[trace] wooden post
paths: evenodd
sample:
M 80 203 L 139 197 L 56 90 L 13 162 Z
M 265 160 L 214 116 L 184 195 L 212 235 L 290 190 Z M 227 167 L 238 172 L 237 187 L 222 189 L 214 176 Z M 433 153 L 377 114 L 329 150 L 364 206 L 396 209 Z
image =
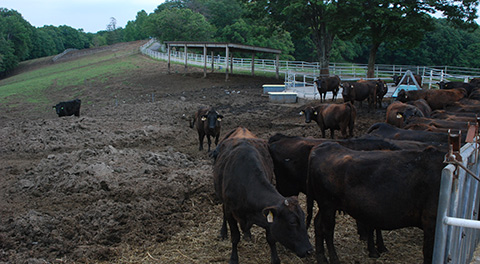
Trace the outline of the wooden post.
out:
M 233 73 L 233 54 L 230 58 L 230 73 L 234 74 Z
M 204 64 L 204 79 L 207 75 L 207 48 L 205 44 L 203 48 Z
M 255 76 L 254 69 L 254 62 L 255 58 L 255 54 L 253 51 L 252 55 L 251 70 L 251 75 L 254 76 Z
M 167 46 L 168 60 L 168 64 L 167 62 L 168 68 L 168 74 L 170 74 L 171 58 L 171 48 L 169 43 Z
M 279 79 L 279 56 L 281 55 L 277 54 L 276 57 L 276 79 Z
M 229 48 L 227 44 L 226 49 L 226 58 L 225 65 L 226 75 L 226 79 L 225 79 L 227 82 L 228 78 L 228 74 L 229 74 L 228 70 L 229 52 Z
M 214 53 L 215 52 L 211 51 L 211 57 L 212 61 L 211 64 L 211 68 L 212 74 L 214 71 L 214 61 L 215 61 L 214 57 Z
M 184 67 L 185 65 L 185 74 L 187 71 L 187 57 L 188 59 L 187 52 L 187 47 L 188 46 L 184 45 L 184 52 L 185 60 L 184 65 L 185 63 Z

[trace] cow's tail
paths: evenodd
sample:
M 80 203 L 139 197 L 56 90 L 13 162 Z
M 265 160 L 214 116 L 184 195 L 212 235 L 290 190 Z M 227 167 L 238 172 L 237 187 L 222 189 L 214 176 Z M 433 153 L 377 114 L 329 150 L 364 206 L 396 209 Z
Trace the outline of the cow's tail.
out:
M 307 195 L 307 209 L 306 224 L 306 228 L 308 229 L 310 225 L 312 219 L 313 211 L 314 201 L 312 197 L 312 195 Z

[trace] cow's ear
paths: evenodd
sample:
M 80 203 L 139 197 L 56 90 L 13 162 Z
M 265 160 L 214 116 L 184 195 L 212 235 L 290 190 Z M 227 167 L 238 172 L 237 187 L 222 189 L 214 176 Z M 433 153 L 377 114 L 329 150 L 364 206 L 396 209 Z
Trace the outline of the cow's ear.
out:
M 56 106 L 51 107 L 54 109 L 56 109 Z
M 304 115 L 305 113 L 305 111 L 303 110 L 301 111 L 300 111 L 299 115 Z
M 268 207 L 263 209 L 263 215 L 266 217 L 267 223 L 273 223 L 277 214 L 277 208 L 275 207 Z
M 223 115 L 217 115 L 217 119 L 218 121 L 222 121 L 223 117 L 224 119 Z
M 396 117 L 396 118 L 400 119 L 403 118 L 403 113 L 399 112 L 397 112 Z
M 312 114 L 317 115 L 318 115 L 318 112 L 316 111 Z
M 206 114 L 205 116 L 204 114 L 201 118 L 201 121 L 205 121 L 207 118 Z

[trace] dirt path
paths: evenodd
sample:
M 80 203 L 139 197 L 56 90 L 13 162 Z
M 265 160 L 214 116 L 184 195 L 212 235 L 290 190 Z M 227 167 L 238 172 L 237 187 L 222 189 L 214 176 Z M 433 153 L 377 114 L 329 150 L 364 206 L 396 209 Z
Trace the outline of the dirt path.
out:
M 212 184 L 211 161 L 206 152 L 199 152 L 196 132 L 188 127 L 188 119 L 199 106 L 212 105 L 224 116 L 223 133 L 238 126 L 245 126 L 260 137 L 266 139 L 278 132 L 291 135 L 320 137 L 320 130 L 313 124 L 305 124 L 298 114 L 304 102 L 291 105 L 273 104 L 262 93 L 261 84 L 282 83 L 276 79 L 233 75 L 227 83 L 223 74 L 212 74 L 204 79 L 201 70 L 191 69 L 189 73 L 166 74 L 166 64 L 142 56 L 138 70 L 109 80 L 109 87 L 93 82 L 86 88 L 82 87 L 82 99 L 94 103 L 82 105 L 81 117 L 58 118 L 52 109 L 37 112 L 27 111 L 20 106 L 9 110 L 2 118 L 0 132 L 0 262 L 15 263 L 71 263 L 75 262 L 136 263 L 224 263 L 228 261 L 231 243 L 217 239 L 221 218 L 221 209 L 216 201 Z M 390 251 L 377 260 L 367 258 L 366 244 L 358 240 L 353 223 L 349 217 L 340 215 L 337 227 L 337 250 L 344 263 L 417 263 L 421 261 L 421 232 L 415 228 L 384 233 L 386 244 Z M 239 250 L 242 263 L 266 263 L 270 257 L 263 230 L 254 227 L 254 242 L 241 242 Z M 358 111 L 356 135 L 363 135 L 370 125 L 384 120 L 384 109 L 369 113 L 363 108 Z M 280 247 L 281 263 L 313 263 L 313 257 L 302 260 Z M 183 66 L 174 66 L 177 72 L 183 72 Z M 59 94 L 50 94 L 51 98 L 57 99 Z

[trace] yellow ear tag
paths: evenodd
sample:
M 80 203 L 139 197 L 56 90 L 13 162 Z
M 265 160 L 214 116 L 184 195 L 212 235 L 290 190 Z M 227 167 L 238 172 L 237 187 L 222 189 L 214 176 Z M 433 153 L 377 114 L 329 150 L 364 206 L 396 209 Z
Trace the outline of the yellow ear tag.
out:
M 396 118 L 400 118 L 398 119 L 403 118 L 402 114 L 398 113 L 397 112 Z
M 222 121 L 222 119 L 221 118 L 217 118 L 218 121 Z
M 202 116 L 201 121 L 204 121 L 208 118 L 204 117 L 203 117 Z
M 273 213 L 270 211 L 267 216 L 267 222 L 269 223 L 273 223 Z
M 315 110 L 314 115 L 318 115 L 318 114 Z

